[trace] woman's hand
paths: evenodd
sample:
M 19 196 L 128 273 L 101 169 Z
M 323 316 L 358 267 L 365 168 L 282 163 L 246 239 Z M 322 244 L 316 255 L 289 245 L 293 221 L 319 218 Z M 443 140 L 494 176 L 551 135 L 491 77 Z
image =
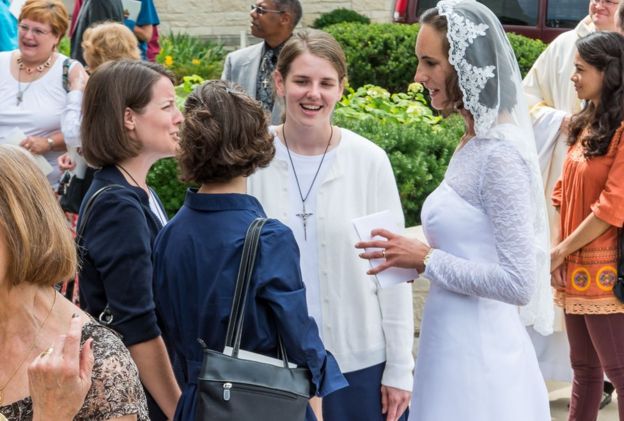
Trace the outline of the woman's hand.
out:
M 388 386 L 382 385 L 381 390 L 382 414 L 386 414 L 386 421 L 395 421 L 406 411 L 411 399 L 411 392 Z
M 88 79 L 88 75 L 82 65 L 78 63 L 74 65 L 68 75 L 69 87 L 70 91 L 84 91 Z
M 561 290 L 565 289 L 565 285 L 566 273 L 565 266 L 566 265 L 562 264 L 553 271 L 551 273 L 551 286 L 557 290 Z
M 61 171 L 73 170 L 76 166 L 75 162 L 71 159 L 71 155 L 68 153 L 64 153 L 57 158 L 57 162 Z
M 380 236 L 385 238 L 385 240 L 373 240 L 365 242 L 358 242 L 354 247 L 365 249 L 373 248 L 382 250 L 366 251 L 358 256 L 364 259 L 385 259 L 385 261 L 367 272 L 370 275 L 374 275 L 390 267 L 410 268 L 414 268 L 421 274 L 424 270 L 424 258 L 429 251 L 430 247 L 418 240 L 409 238 L 396 234 L 384 229 L 376 229 L 371 232 L 371 237 Z
M 28 369 L 29 389 L 33 404 L 33 420 L 57 420 L 61 421 L 72 420 L 82 407 L 86 396 L 91 386 L 91 377 L 94 360 L 92 349 L 92 339 L 87 340 L 81 350 L 80 345 L 82 322 L 79 316 L 73 315 L 67 335 L 61 335 L 55 342 L 53 346 L 39 355 L 31 364 Z
M 50 145 L 47 139 L 42 137 L 36 136 L 28 136 L 19 144 L 33 154 L 37 154 L 41 155 L 46 153 L 50 151 L 51 149 Z
M 553 272 L 561 266 L 563 265 L 566 256 L 562 253 L 560 248 L 558 247 L 554 247 L 551 251 L 551 262 L 550 269 L 551 273 Z

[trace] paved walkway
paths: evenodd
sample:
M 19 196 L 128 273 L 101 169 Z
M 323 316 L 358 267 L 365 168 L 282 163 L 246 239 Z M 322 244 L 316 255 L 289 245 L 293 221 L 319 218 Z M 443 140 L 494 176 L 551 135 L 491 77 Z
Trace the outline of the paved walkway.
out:
M 569 402 L 571 387 L 569 383 L 548 382 L 548 386 L 552 420 L 553 421 L 567 421 L 568 414 L 568 410 L 567 406 Z M 613 401 L 599 412 L 598 421 L 618 421 L 617 404 L 617 399 L 614 393 Z

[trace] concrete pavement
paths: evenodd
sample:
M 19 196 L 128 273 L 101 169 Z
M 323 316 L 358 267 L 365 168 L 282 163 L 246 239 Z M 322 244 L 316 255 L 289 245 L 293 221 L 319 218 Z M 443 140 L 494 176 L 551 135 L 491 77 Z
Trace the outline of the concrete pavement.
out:
M 552 421 L 567 421 L 568 417 L 568 410 L 567 406 L 569 402 L 569 398 L 571 393 L 571 386 L 569 383 L 551 382 L 547 382 L 548 387 Z M 612 402 L 604 408 L 599 411 L 598 421 L 618 421 L 617 400 L 615 393 L 614 393 Z

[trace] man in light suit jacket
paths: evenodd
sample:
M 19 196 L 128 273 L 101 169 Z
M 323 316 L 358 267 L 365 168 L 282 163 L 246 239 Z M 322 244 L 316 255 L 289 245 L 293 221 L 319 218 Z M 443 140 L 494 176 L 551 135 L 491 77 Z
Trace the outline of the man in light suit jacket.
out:
M 227 55 L 221 79 L 232 81 L 241 85 L 250 96 L 259 100 L 271 115 L 271 124 L 278 124 L 282 123 L 283 104 L 275 98 L 272 76 L 279 53 L 285 41 L 289 39 L 302 14 L 302 8 L 299 0 L 257 0 L 250 13 L 251 19 L 251 32 L 253 36 L 263 39 L 263 42 L 238 50 Z

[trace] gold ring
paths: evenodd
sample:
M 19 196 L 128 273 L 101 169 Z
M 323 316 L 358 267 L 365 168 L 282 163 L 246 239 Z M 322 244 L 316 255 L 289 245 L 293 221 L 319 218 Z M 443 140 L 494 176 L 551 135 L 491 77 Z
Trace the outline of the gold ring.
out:
M 40 358 L 42 358 L 46 356 L 51 354 L 53 351 L 53 347 L 50 347 L 44 351 L 40 354 Z

